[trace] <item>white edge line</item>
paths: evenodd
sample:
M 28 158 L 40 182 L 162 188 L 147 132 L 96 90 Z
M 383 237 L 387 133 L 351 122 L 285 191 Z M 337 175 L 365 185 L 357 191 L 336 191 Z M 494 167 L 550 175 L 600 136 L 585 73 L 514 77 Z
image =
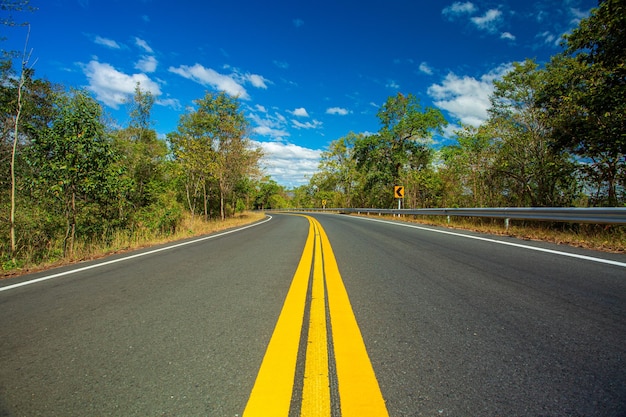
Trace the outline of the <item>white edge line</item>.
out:
M 357 216 L 352 216 L 355 218 L 372 221 L 390 224 L 398 226 L 407 227 L 438 233 L 445 234 L 472 239 L 493 243 L 527 249 L 542 252 L 559 255 L 590 261 L 622 267 L 626 267 L 626 263 L 622 262 L 571 253 L 542 248 L 526 245 L 487 238 L 448 231 L 434 229 L 420 226 L 370 218 Z
M 243 230 L 260 225 L 271 220 L 272 216 L 268 215 L 268 218 L 262 221 L 246 226 L 241 227 L 228 231 L 210 235 L 205 237 L 172 245 L 149 251 L 99 263 L 47 276 L 2 287 L 0 287 L 0 292 L 9 290 L 28 285 L 68 275 L 96 268 L 121 262 L 160 252 L 184 246 L 219 237 Z

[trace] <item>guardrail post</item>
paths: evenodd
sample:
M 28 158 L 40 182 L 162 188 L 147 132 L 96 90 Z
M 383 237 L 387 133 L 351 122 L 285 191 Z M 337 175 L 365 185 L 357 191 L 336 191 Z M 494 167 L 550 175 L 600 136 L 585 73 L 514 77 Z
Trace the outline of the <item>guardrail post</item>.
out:
M 447 217 L 447 224 L 450 224 L 451 218 L 449 214 Z
M 504 220 L 505 226 L 505 231 L 507 231 L 508 233 L 510 220 L 509 218 L 505 218 L 505 222 Z

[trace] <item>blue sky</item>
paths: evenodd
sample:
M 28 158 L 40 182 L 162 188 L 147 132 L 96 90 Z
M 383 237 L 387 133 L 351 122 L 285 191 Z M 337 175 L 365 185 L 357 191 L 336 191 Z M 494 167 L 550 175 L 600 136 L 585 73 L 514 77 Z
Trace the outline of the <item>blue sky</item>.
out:
M 31 24 L 30 45 L 36 76 L 70 87 L 83 87 L 90 90 L 120 127 L 128 124 L 126 102 L 138 81 L 157 98 L 153 113 L 154 127 L 161 136 L 176 129 L 179 116 L 208 91 L 223 91 L 238 97 L 251 126 L 250 138 L 265 150 L 264 169 L 277 182 L 289 187 L 304 184 L 317 167 L 320 154 L 330 142 L 352 132 L 378 132 L 377 111 L 387 98 L 400 92 L 417 96 L 423 105 L 440 108 L 450 123 L 448 137 L 460 122 L 477 126 L 486 119 L 493 80 L 505 74 L 512 62 L 532 58 L 543 63 L 560 50 L 559 38 L 569 31 L 597 5 L 597 0 L 476 0 L 472 1 L 366 0 L 267 1 L 249 0 L 228 1 L 150 0 L 30 0 L 39 11 L 15 15 L 15 20 L 27 20 Z M 1 48 L 23 50 L 26 28 L 2 28 L 8 39 L 0 44 Z

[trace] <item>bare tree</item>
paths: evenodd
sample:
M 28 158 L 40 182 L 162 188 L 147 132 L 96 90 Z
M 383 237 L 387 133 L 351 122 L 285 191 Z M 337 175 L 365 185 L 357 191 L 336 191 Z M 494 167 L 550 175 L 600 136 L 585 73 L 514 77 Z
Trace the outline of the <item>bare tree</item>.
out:
M 13 140 L 10 166 L 11 172 L 11 198 L 10 221 L 10 228 L 11 250 L 12 257 L 15 258 L 16 249 L 15 226 L 16 198 L 16 183 L 15 162 L 19 137 L 19 123 L 23 105 L 23 90 L 26 80 L 27 72 L 32 69 L 36 61 L 31 66 L 29 63 L 32 53 L 32 49 L 27 52 L 28 44 L 30 33 L 30 25 L 28 25 L 28 30 L 20 67 L 20 73 L 17 85 L 17 104 L 16 113 L 14 120 Z

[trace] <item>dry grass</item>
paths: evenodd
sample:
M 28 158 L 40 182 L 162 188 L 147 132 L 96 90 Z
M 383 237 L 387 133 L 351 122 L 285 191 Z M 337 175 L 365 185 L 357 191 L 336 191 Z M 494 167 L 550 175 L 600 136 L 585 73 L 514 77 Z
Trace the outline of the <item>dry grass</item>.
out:
M 185 216 L 180 226 L 175 233 L 165 235 L 145 229 L 136 230 L 133 234 L 126 231 L 117 231 L 98 240 L 86 241 L 76 240 L 74 247 L 73 255 L 66 257 L 62 257 L 62 242 L 55 242 L 51 244 L 49 261 L 44 263 L 33 263 L 27 255 L 19 268 L 3 270 L 0 279 L 21 275 L 88 260 L 98 259 L 109 255 L 176 241 L 192 237 L 205 235 L 255 222 L 264 218 L 266 214 L 258 212 L 244 212 L 224 221 L 218 220 L 205 221 L 200 217 L 193 218 L 189 215 Z
M 559 244 L 585 248 L 595 250 L 618 253 L 626 253 L 626 227 L 607 225 L 579 224 L 532 222 L 511 220 L 507 231 L 503 219 L 493 219 L 452 217 L 449 224 L 445 216 L 405 216 L 401 217 L 381 216 L 385 218 L 422 224 L 440 226 L 513 237 L 526 240 L 544 241 Z
M 491 219 L 452 217 L 449 224 L 444 216 L 410 216 L 396 217 L 375 215 L 377 217 L 430 225 L 434 225 L 531 240 L 543 241 L 609 252 L 626 253 L 626 227 L 583 224 L 575 224 L 511 221 L 508 230 L 505 228 L 503 220 Z M 39 263 L 30 261 L 28 255 L 23 261 L 19 268 L 3 270 L 0 278 L 6 278 L 88 260 L 98 259 L 109 255 L 212 233 L 252 223 L 265 217 L 265 213 L 253 212 L 246 212 L 224 221 L 214 220 L 206 222 L 201 218 L 186 216 L 176 233 L 164 235 L 141 229 L 132 234 L 120 231 L 99 240 L 90 242 L 76 241 L 73 256 L 62 258 L 62 242 L 55 242 L 50 249 L 49 262 Z

